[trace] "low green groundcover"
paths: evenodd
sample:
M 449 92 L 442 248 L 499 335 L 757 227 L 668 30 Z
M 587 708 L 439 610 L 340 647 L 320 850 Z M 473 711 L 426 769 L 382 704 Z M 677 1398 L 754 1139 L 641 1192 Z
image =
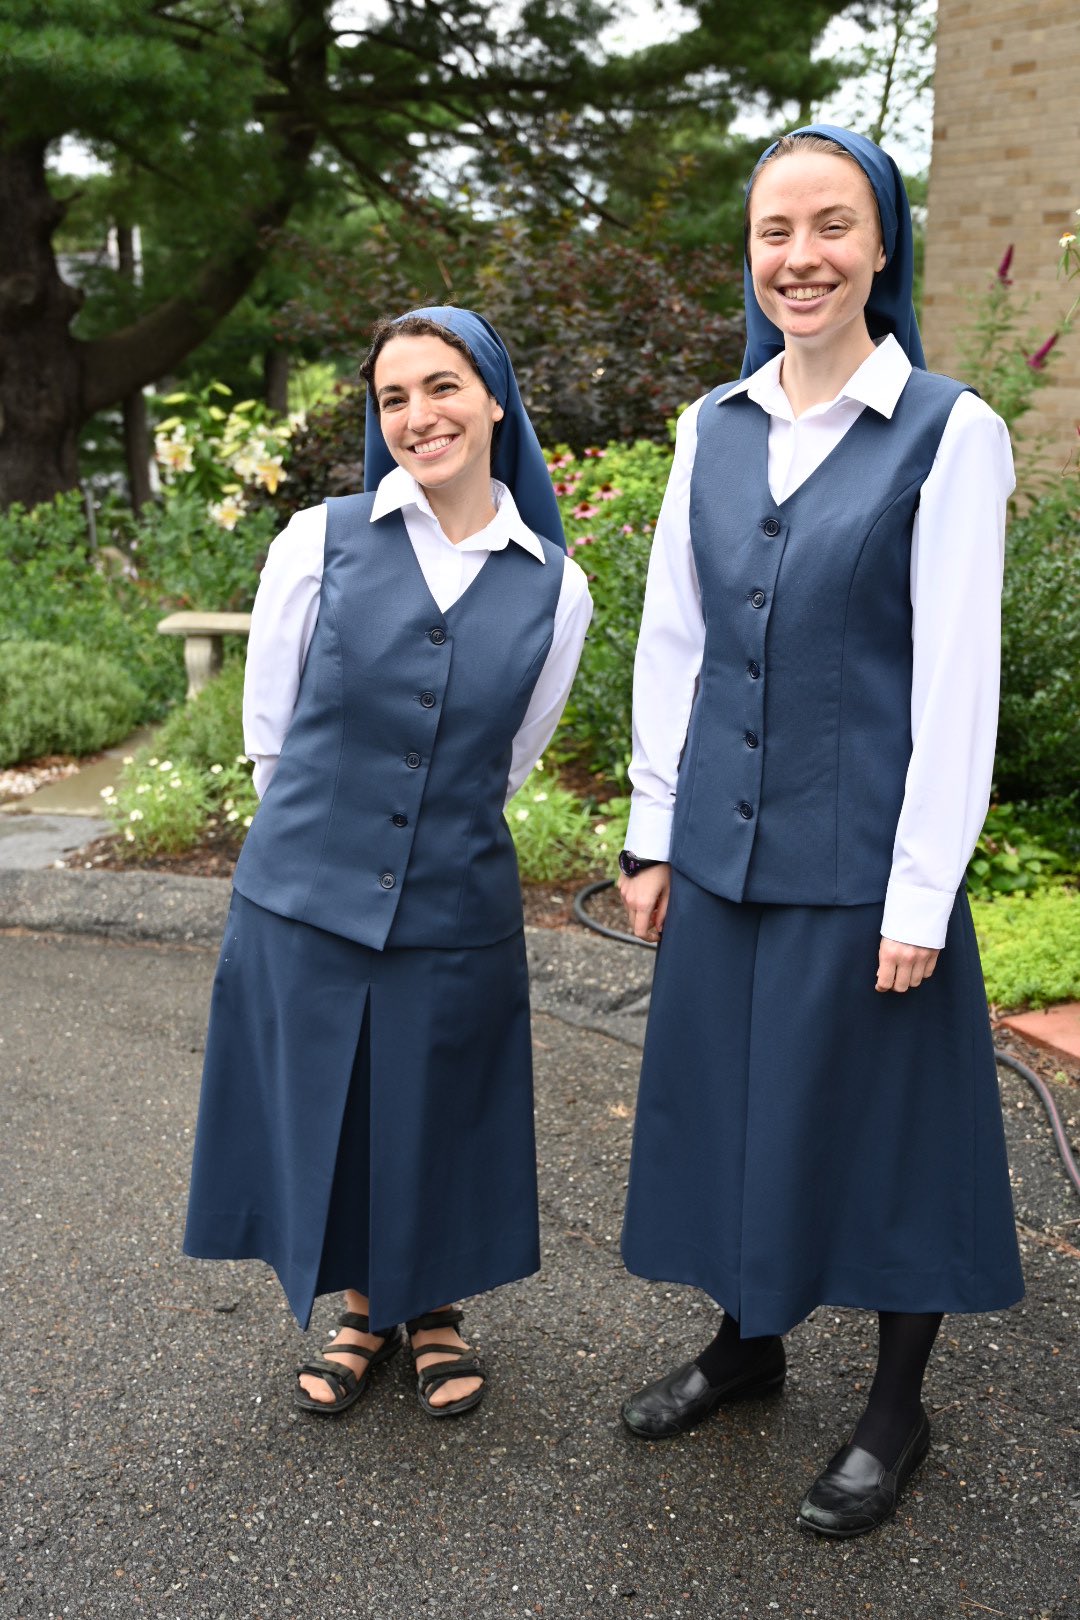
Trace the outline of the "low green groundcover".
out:
M 996 1007 L 1011 1008 L 1027 1005 L 1038 1007 L 1065 1000 L 1080 999 L 1080 891 L 1056 886 L 1038 891 L 1029 897 L 971 902 L 980 948 L 988 998 Z

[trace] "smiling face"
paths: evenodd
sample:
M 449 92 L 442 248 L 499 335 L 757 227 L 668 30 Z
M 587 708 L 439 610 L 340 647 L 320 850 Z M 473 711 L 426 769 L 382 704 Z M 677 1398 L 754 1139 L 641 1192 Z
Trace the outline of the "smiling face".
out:
M 754 293 L 762 310 L 784 335 L 787 347 L 818 349 L 837 346 L 863 358 L 871 346 L 863 313 L 875 273 L 884 267 L 885 258 L 875 197 L 866 176 L 852 159 L 820 152 L 792 153 L 765 163 L 752 187 L 749 210 L 748 249 Z
M 492 431 L 504 413 L 466 357 L 458 350 L 435 335 L 401 335 L 386 341 L 376 357 L 372 384 L 385 442 L 393 458 L 427 490 L 483 493 L 489 485 Z

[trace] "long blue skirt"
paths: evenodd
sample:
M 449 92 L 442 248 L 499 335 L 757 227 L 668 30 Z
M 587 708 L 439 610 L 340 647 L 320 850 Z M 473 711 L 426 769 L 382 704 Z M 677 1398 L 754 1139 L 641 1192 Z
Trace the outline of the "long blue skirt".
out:
M 379 952 L 265 910 L 234 893 L 213 991 L 184 1247 L 193 1256 L 222 1259 L 261 1258 L 274 1266 L 298 1323 L 306 1328 L 316 1294 L 353 1287 L 369 1296 L 371 1321 L 383 1327 L 538 1270 L 539 1250 L 527 962 L 522 932 L 494 945 L 464 949 L 391 949 Z
M 718 898 L 676 872 L 655 975 L 636 1118 L 623 1244 L 627 1268 L 643 1277 L 698 1286 L 739 1320 L 744 1336 L 784 1333 L 819 1304 L 911 1312 L 974 1312 L 1006 1308 L 1023 1294 L 993 1049 L 976 942 L 966 897 L 958 896 L 934 975 L 912 992 L 882 994 L 875 991 L 881 904 L 833 908 L 737 904 Z

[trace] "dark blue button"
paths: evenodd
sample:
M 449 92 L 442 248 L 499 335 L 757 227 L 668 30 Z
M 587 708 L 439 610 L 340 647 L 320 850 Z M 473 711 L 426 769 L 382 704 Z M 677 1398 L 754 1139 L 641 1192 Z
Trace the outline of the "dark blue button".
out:
M 751 679 L 757 680 L 761 674 L 760 665 L 755 661 L 751 660 L 747 666 L 747 672 Z
M 425 691 L 420 694 L 420 704 L 426 709 L 430 709 L 434 707 L 436 703 L 436 698 L 435 694 L 429 691 Z
M 765 535 L 770 538 L 775 537 L 780 533 L 780 524 L 775 518 L 771 517 L 763 521 L 762 525 L 762 529 Z
M 759 739 L 756 733 L 752 731 L 745 732 L 745 739 L 746 745 L 753 750 L 759 746 Z
M 396 884 L 396 878 L 391 872 L 384 872 L 380 877 L 379 881 L 382 888 L 388 891 L 394 888 Z
M 402 828 L 408 826 L 408 817 L 400 813 L 392 815 L 392 823 L 395 827 Z
M 766 596 L 764 591 L 758 589 L 751 593 L 749 600 L 751 604 L 756 610 L 765 605 Z
M 440 646 L 444 644 L 446 640 L 446 632 L 437 627 L 432 629 L 428 632 L 431 643 L 435 645 Z
M 405 757 L 405 761 L 408 767 L 412 769 L 419 768 L 422 763 L 421 756 L 415 752 L 409 752 Z
M 740 801 L 736 807 L 739 815 L 745 820 L 751 819 L 753 815 L 753 808 L 747 801 Z

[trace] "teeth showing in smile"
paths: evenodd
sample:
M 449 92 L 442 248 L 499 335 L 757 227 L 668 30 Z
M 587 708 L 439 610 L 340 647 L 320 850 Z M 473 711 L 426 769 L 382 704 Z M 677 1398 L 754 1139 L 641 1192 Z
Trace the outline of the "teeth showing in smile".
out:
M 783 296 L 790 301 L 813 301 L 826 296 L 834 289 L 830 287 L 818 287 L 790 286 L 782 289 Z
M 437 453 L 451 444 L 456 436 L 449 435 L 416 444 L 411 447 L 411 452 L 419 456 L 425 456 Z

